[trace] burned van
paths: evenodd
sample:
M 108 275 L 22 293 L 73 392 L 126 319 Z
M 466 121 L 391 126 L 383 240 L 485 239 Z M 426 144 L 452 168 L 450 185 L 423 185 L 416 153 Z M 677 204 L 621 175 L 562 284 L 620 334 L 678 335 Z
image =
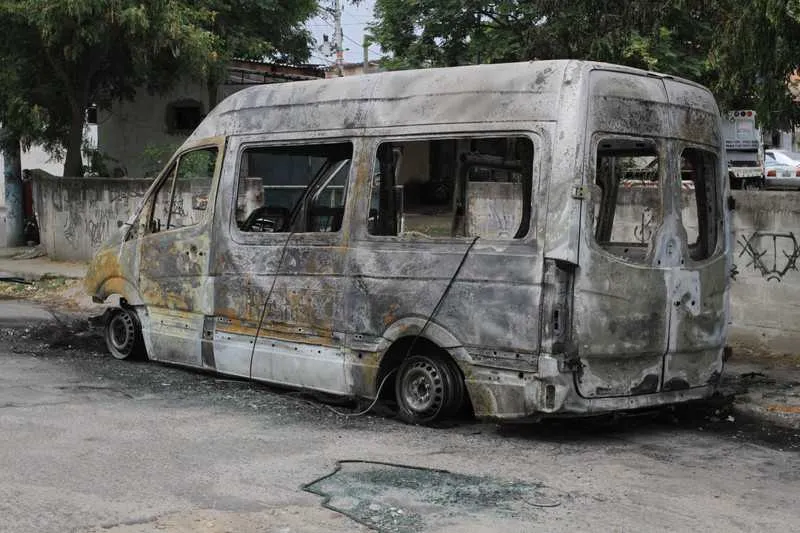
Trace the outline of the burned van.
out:
M 99 251 L 87 275 L 87 287 L 96 301 L 120 298 L 105 328 L 110 353 L 121 360 L 144 352 L 151 359 L 287 386 L 368 400 L 383 396 L 396 400 L 401 417 L 412 423 L 431 423 L 469 408 L 479 417 L 518 419 L 567 414 L 580 415 L 661 406 L 712 396 L 723 372 L 731 267 L 726 175 L 717 105 L 708 90 L 687 80 L 613 65 L 573 61 L 548 61 L 396 72 L 337 79 L 258 86 L 233 94 L 212 110 L 163 170 L 117 239 Z

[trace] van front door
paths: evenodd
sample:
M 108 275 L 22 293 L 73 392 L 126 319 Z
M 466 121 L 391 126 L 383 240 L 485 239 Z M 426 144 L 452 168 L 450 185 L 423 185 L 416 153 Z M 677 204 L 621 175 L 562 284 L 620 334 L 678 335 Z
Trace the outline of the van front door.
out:
M 141 257 L 139 269 L 139 287 L 148 311 L 142 326 L 150 358 L 157 360 L 199 367 L 204 365 L 201 341 L 205 317 L 211 314 L 212 297 L 208 275 L 211 240 L 210 227 L 213 204 L 214 176 L 218 175 L 223 143 L 222 139 L 213 139 L 180 153 L 160 176 L 145 209 L 148 218 L 144 236 L 141 242 Z
M 228 146 L 229 155 L 220 192 L 220 209 L 216 216 L 221 238 L 213 257 L 216 325 L 212 343 L 218 372 L 275 383 L 341 394 L 346 391 L 342 345 L 344 338 L 342 326 L 345 263 L 349 230 L 346 210 L 353 146 L 349 141 L 308 142 L 304 139 L 266 142 L 265 135 L 233 137 Z

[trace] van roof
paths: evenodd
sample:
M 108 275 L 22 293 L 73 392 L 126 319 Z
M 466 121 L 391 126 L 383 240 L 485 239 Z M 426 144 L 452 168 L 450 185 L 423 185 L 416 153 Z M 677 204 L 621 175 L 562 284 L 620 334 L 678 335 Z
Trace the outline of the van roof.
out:
M 561 93 L 567 85 L 577 87 L 585 73 L 595 68 L 642 75 L 662 76 L 632 68 L 594 62 L 567 60 L 554 60 L 399 71 L 347 77 L 261 85 L 239 91 L 228 97 L 212 110 L 186 142 L 191 142 L 207 137 L 267 132 L 271 133 L 413 126 L 428 124 L 457 124 L 494 122 L 553 121 L 558 117 Z M 531 98 L 519 98 L 527 93 Z

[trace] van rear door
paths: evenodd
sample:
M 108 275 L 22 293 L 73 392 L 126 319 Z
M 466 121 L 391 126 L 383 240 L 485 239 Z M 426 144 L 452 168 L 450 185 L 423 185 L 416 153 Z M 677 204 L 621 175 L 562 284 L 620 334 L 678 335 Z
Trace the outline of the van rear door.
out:
M 726 324 L 727 266 L 724 216 L 721 208 L 723 191 L 719 143 L 719 120 L 713 100 L 702 88 L 670 80 L 595 70 L 590 81 L 592 97 L 587 124 L 588 163 L 585 174 L 590 195 L 583 212 L 579 264 L 575 277 L 573 334 L 581 364 L 576 374 L 576 389 L 585 398 L 627 396 L 714 385 L 721 370 L 721 352 Z
M 620 136 L 602 136 L 594 141 L 595 159 L 590 196 L 593 208 L 586 223 L 580 258 L 580 268 L 576 270 L 574 320 L 578 352 L 582 365 L 577 385 L 583 397 L 601 397 L 651 393 L 660 390 L 663 361 L 668 345 L 670 311 L 668 303 L 670 296 L 666 279 L 669 273 L 661 264 L 652 265 L 651 243 L 662 223 L 661 205 L 663 145 L 651 139 Z

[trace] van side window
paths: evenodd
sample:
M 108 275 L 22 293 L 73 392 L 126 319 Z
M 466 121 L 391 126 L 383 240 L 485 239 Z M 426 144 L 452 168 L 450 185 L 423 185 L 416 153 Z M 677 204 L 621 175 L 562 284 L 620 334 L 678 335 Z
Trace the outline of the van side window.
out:
M 185 153 L 181 156 L 178 163 L 169 228 L 191 226 L 201 222 L 203 215 L 207 208 L 217 157 L 217 148 L 206 148 Z
M 596 241 L 609 252 L 635 262 L 644 262 L 654 233 L 661 223 L 661 163 L 656 145 L 653 141 L 642 139 L 610 138 L 601 140 L 598 145 L 595 171 L 594 206 L 594 233 Z
M 713 153 L 699 149 L 685 148 L 681 156 L 681 214 L 682 222 L 687 233 L 687 241 L 689 249 L 689 256 L 696 261 L 707 259 L 713 255 L 717 247 L 719 231 L 717 223 L 722 218 L 719 214 L 720 202 L 717 187 L 717 158 Z
M 336 232 L 341 229 L 347 190 L 347 184 L 353 151 L 351 142 L 335 144 L 289 146 L 249 147 L 242 152 L 236 198 L 235 222 L 241 232 L 265 232 L 274 233 L 297 232 Z
M 371 202 L 367 229 L 371 235 L 439 237 L 466 237 L 479 236 L 487 239 L 502 240 L 523 238 L 528 234 L 531 218 L 531 195 L 533 184 L 533 142 L 527 137 L 486 137 L 413 141 L 383 142 L 378 148 L 373 169 Z
M 200 223 L 206 210 L 218 154 L 216 146 L 191 151 L 180 155 L 177 163 L 171 166 L 153 198 L 153 206 L 148 226 L 149 233 L 190 226 Z
M 155 233 L 167 229 L 173 188 L 175 171 L 176 166 L 174 163 L 165 174 L 166 176 L 152 198 L 152 207 L 151 216 L 147 228 L 147 233 Z

